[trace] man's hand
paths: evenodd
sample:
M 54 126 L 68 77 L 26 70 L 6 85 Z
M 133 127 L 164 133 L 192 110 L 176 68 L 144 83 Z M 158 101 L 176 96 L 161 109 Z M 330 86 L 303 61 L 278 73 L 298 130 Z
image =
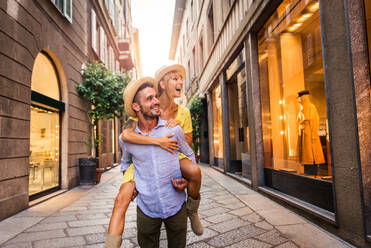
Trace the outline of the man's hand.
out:
M 173 134 L 168 134 L 170 135 L 166 135 L 160 138 L 156 138 L 158 139 L 158 144 L 161 148 L 170 152 L 173 153 L 179 149 L 178 141 L 177 140 L 169 139 L 175 135 Z
M 131 201 L 135 201 L 134 200 L 136 197 L 138 192 L 137 191 L 135 187 L 132 195 L 131 200 Z
M 171 181 L 173 186 L 176 190 L 180 192 L 184 190 L 188 185 L 188 181 L 187 180 L 183 178 L 179 179 L 176 179 L 172 178 Z
M 165 127 L 170 128 L 172 128 L 180 124 L 174 119 L 170 119 L 165 125 Z

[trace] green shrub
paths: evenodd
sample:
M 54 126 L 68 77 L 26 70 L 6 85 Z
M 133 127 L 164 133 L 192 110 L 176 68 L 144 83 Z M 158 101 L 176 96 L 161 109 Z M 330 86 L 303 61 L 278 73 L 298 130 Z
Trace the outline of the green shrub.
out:
M 189 109 L 191 114 L 192 124 L 193 131 L 192 132 L 193 139 L 192 146 L 193 149 L 195 154 L 197 155 L 199 154 L 200 144 L 200 136 L 201 128 L 200 130 L 201 122 L 201 117 L 203 109 L 203 104 L 200 98 L 199 97 L 195 97 L 190 101 L 189 105 Z
M 88 114 L 92 122 L 92 134 L 95 130 L 99 120 L 107 120 L 115 118 L 115 117 L 122 118 L 124 111 L 123 91 L 131 79 L 129 73 L 112 73 L 100 62 L 95 61 L 88 64 L 83 68 L 82 73 L 83 80 L 82 83 L 77 85 L 76 89 L 78 93 L 83 99 L 88 101 L 91 107 Z M 97 137 L 94 137 L 94 142 L 92 142 L 97 149 Z

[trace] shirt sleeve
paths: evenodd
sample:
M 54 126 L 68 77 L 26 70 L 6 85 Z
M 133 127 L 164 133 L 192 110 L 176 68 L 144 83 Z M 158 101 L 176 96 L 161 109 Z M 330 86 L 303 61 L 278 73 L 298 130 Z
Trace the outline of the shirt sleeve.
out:
M 184 133 L 187 133 L 185 134 L 190 133 L 192 132 L 192 121 L 189 109 L 187 108 L 183 108 L 183 119 L 184 117 L 183 128 L 182 126 Z
M 179 151 L 185 155 L 189 158 L 196 164 L 195 157 L 195 156 L 192 149 L 191 148 L 188 144 L 185 138 L 183 130 L 178 126 L 176 126 L 175 129 L 175 135 L 178 141 L 179 149 Z
M 122 151 L 122 156 L 120 164 L 120 172 L 126 171 L 128 168 L 132 163 L 132 159 L 131 155 L 128 151 L 128 147 L 125 142 L 121 140 L 121 136 L 120 138 L 119 141 L 120 142 L 120 146 Z

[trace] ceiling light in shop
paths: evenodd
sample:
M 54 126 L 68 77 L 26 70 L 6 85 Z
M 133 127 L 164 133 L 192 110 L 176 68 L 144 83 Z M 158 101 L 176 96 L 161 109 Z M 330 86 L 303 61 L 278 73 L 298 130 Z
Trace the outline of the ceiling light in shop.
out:
M 319 8 L 319 2 L 317 2 L 308 7 L 308 9 L 312 12 L 316 12 Z
M 299 23 L 296 23 L 292 25 L 287 29 L 289 32 L 293 32 L 303 24 Z
M 311 13 L 308 13 L 304 14 L 297 19 L 297 22 L 301 23 L 306 21 L 306 20 L 312 16 L 312 14 Z
M 264 53 L 260 55 L 259 56 L 259 62 L 267 58 L 268 57 L 268 53 L 264 52 L 266 53 Z

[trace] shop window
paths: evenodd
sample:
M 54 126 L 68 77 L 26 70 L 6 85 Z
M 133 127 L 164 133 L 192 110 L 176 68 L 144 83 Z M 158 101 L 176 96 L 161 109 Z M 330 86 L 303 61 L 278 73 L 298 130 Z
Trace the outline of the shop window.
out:
M 31 82 L 31 90 L 52 98 L 56 100 L 60 100 L 58 77 L 55 71 L 54 66 L 46 55 L 42 53 L 39 53 L 36 58 L 35 61 L 32 73 Z
M 230 135 L 230 170 L 229 172 L 244 176 L 244 177 L 251 178 L 251 167 L 249 145 L 248 109 L 247 106 L 246 83 L 246 76 L 244 66 L 244 51 L 242 50 L 229 66 L 226 71 L 228 94 L 229 121 Z
M 318 206 L 333 212 L 332 199 L 332 176 L 325 89 L 324 82 L 319 5 L 318 1 L 291 0 L 283 2 L 259 32 L 258 37 L 259 64 L 260 70 L 263 141 L 264 151 L 264 162 L 266 170 L 266 181 L 268 185 Z M 299 175 L 312 180 L 306 180 L 297 177 L 292 180 L 275 184 L 274 173 L 282 173 L 279 175 Z M 280 176 L 283 180 L 291 177 Z M 313 191 L 317 191 L 319 196 L 315 196 Z
M 221 168 L 224 168 L 223 155 L 223 142 L 222 121 L 222 111 L 221 109 L 222 107 L 221 88 L 220 84 L 212 90 L 212 98 L 213 120 L 213 134 L 214 156 L 214 166 L 217 166 Z
M 59 136 L 59 115 L 58 111 L 53 110 L 36 106 L 31 106 L 31 115 L 30 146 L 30 161 L 29 184 L 29 195 L 33 195 L 40 192 L 59 186 L 59 159 L 60 155 Z
M 30 146 L 29 194 L 31 199 L 43 192 L 53 189 L 58 188 L 60 184 L 60 111 L 64 111 L 64 105 L 60 100 L 60 94 L 58 77 L 54 65 L 47 55 L 43 53 L 39 53 L 36 58 L 33 68 L 31 80 L 31 88 L 32 92 L 31 97 L 32 102 L 30 114 Z

